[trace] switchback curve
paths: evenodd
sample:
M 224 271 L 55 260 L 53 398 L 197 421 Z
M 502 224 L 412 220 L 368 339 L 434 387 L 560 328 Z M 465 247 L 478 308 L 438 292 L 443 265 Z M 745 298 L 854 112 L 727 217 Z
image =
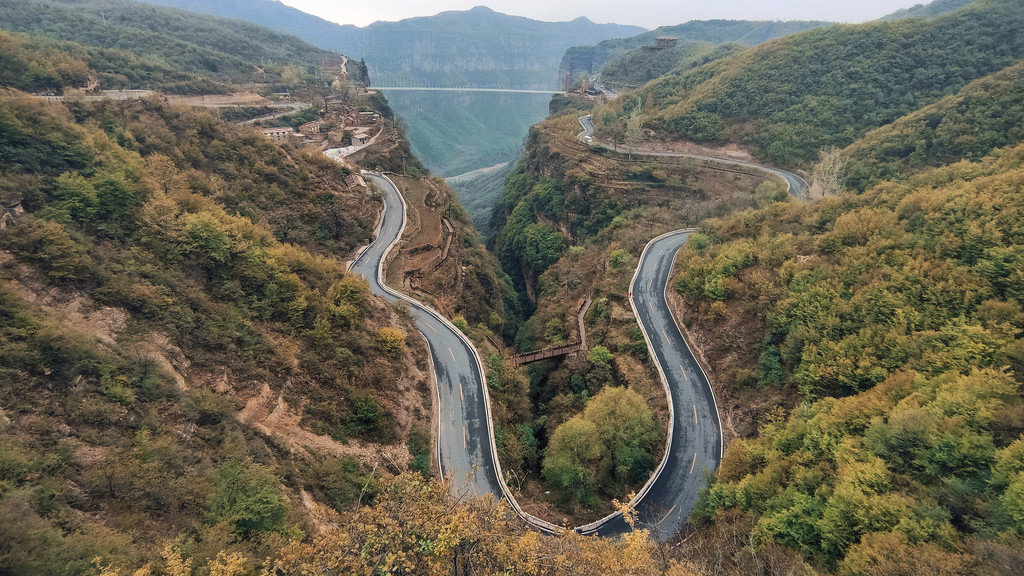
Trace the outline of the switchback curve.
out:
M 689 350 L 665 302 L 665 291 L 676 251 L 684 244 L 689 231 L 676 231 L 655 239 L 645 248 L 631 286 L 630 299 L 673 409 L 665 455 L 655 473 L 630 503 L 638 513 L 639 527 L 650 528 L 660 538 L 670 537 L 684 524 L 703 484 L 702 469 L 716 467 L 722 451 L 721 430 L 713 395 L 703 371 Z M 383 174 L 363 173 L 384 191 L 384 209 L 375 240 L 355 257 L 349 268 L 368 278 L 372 292 L 392 302 L 403 300 L 409 304 L 409 311 L 428 344 L 435 377 L 439 411 L 438 418 L 437 460 L 442 474 L 451 476 L 459 490 L 478 496 L 490 493 L 505 500 L 526 523 L 549 534 L 562 529 L 523 511 L 504 481 L 497 455 L 489 398 L 481 358 L 469 340 L 445 318 L 425 305 L 388 287 L 383 274 L 389 253 L 400 240 L 405 224 L 405 203 L 395 184 Z M 575 530 L 584 534 L 617 535 L 630 530 L 619 511 Z M 692 406 L 696 428 L 689 427 L 687 418 L 676 417 Z M 699 445 L 691 460 L 684 461 L 693 445 Z

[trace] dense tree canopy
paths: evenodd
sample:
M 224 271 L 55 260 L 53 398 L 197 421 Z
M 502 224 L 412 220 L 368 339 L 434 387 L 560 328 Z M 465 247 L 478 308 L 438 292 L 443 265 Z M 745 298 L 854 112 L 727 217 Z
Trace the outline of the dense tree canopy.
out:
M 645 401 L 634 391 L 620 387 L 607 387 L 589 400 L 583 413 L 564 422 L 555 430 L 546 449 L 543 464 L 543 475 L 551 483 L 563 491 L 564 497 L 576 500 L 586 505 L 592 505 L 597 490 L 613 493 L 623 493 L 623 487 L 643 483 L 655 467 L 655 449 L 662 433 Z
M 92 69 L 102 88 L 152 88 L 179 93 L 200 93 L 226 90 L 225 84 L 270 80 L 287 85 L 289 74 L 301 73 L 321 60 L 339 57 L 291 36 L 240 21 L 215 18 L 137 2 L 119 2 L 111 0 L 70 1 L 66 0 L 20 0 L 0 5 L 0 22 L 6 30 L 30 34 L 61 42 L 60 50 L 86 62 Z M 42 70 L 43 74 L 32 78 L 33 89 L 56 89 L 68 84 L 52 85 L 52 70 Z M 351 69 L 354 75 L 364 71 L 354 61 Z
M 846 186 L 861 191 L 882 180 L 905 177 L 929 167 L 939 166 L 965 159 L 979 161 L 994 149 L 1016 144 L 1024 140 L 1024 60 L 999 72 L 971 83 L 957 94 L 948 96 L 889 125 L 872 131 L 842 152 L 848 160 Z
M 893 121 L 963 87 L 971 81 L 993 73 L 1024 57 L 1024 41 L 1019 33 L 1024 17 L 1015 0 L 983 0 L 954 13 L 927 20 L 914 19 L 820 28 L 778 39 L 696 68 L 675 71 L 647 85 L 637 93 L 650 101 L 655 109 L 645 124 L 668 136 L 711 143 L 736 142 L 753 145 L 764 160 L 784 165 L 809 167 L 822 147 L 833 146 L 845 147 L 871 129 Z M 722 129 L 707 129 L 718 123 Z
M 794 386 L 805 401 L 786 418 L 776 413 L 754 439 L 732 443 L 703 506 L 704 517 L 718 517 L 735 508 L 757 515 L 752 538 L 784 544 L 824 567 L 852 574 L 873 573 L 871 566 L 907 566 L 911 558 L 930 557 L 939 573 L 966 574 L 979 558 L 956 554 L 971 539 L 997 537 L 1016 542 L 1024 533 L 1019 509 L 1024 376 L 1024 279 L 1023 148 L 1018 145 L 975 164 L 964 162 L 924 172 L 903 182 L 881 184 L 865 192 L 810 204 L 782 203 L 711 222 L 682 252 L 676 288 L 702 309 L 723 301 L 762 318 L 767 330 L 761 345 L 761 363 L 753 380 L 761 386 Z
M 389 443 L 399 439 L 392 413 L 394 390 L 411 353 L 391 338 L 382 354 L 367 323 L 381 309 L 367 297 L 368 287 L 328 254 L 346 253 L 370 236 L 375 209 L 368 195 L 343 184 L 348 172 L 314 152 L 279 147 L 250 130 L 222 123 L 208 113 L 172 108 L 157 100 L 55 104 L 16 93 L 0 94 L 0 175 L 5 213 L 12 206 L 23 210 L 0 234 L 0 379 L 3 383 L 0 434 L 0 564 L 13 573 L 82 574 L 96 555 L 132 562 L 151 554 L 168 538 L 182 536 L 197 560 L 229 550 L 263 558 L 269 535 L 296 536 L 309 528 L 289 495 L 305 490 L 342 510 L 373 487 L 358 465 L 330 455 L 307 459 L 235 422 L 237 394 L 254 385 L 285 391 L 301 411 L 293 424 L 343 441 L 350 435 Z

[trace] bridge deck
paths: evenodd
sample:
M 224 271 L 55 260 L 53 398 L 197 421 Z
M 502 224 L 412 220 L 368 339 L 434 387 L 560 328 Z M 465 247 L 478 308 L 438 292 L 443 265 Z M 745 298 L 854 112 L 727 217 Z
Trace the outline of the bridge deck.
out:
M 485 88 L 463 87 L 390 87 L 372 86 L 371 90 L 388 91 L 438 91 L 461 92 L 480 92 L 503 93 L 535 94 L 546 95 L 551 95 L 563 93 L 561 90 L 539 90 L 525 89 L 503 88 Z

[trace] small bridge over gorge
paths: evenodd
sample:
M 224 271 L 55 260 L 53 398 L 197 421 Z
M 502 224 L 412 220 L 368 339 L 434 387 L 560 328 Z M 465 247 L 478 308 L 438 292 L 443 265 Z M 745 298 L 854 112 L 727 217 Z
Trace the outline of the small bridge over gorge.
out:
M 577 313 L 577 324 L 580 337 L 580 341 L 565 344 L 560 346 L 531 351 L 513 356 L 512 358 L 518 366 L 552 358 L 566 356 L 585 351 L 589 348 L 586 333 L 584 318 L 592 303 L 592 293 L 583 302 L 580 306 Z

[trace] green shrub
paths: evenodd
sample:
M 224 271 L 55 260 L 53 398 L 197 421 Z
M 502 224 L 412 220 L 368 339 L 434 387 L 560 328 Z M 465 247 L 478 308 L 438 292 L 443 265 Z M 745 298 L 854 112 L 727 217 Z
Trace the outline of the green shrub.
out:
M 610 351 L 604 346 L 597 345 L 592 347 L 588 354 L 588 361 L 593 364 L 598 364 L 607 365 L 611 363 L 614 358 Z
M 285 526 L 285 518 L 288 510 L 286 502 L 279 488 L 279 482 L 270 469 L 263 465 L 232 459 L 224 462 L 217 469 L 215 481 L 216 489 L 210 504 L 206 520 L 212 524 L 223 522 L 231 524 L 236 534 L 244 538 L 251 538 L 263 533 L 273 533 L 287 534 L 291 531 Z

